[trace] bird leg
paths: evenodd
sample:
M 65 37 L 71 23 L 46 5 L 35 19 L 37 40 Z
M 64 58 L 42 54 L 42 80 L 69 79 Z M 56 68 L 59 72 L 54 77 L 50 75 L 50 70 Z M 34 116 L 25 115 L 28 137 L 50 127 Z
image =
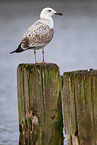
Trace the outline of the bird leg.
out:
M 44 48 L 42 48 L 42 49 L 43 61 L 42 61 L 44 64 Z
M 36 63 L 37 63 L 36 58 L 36 51 L 34 50 L 35 62 Z

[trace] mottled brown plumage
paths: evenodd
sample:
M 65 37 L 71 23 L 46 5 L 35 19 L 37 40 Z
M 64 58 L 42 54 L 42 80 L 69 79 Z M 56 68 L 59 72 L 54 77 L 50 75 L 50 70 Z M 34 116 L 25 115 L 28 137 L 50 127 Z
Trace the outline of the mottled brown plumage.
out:
M 21 41 L 21 47 L 23 50 L 30 49 L 34 49 L 35 50 L 43 48 L 43 47 L 49 43 L 52 39 L 54 34 L 54 30 L 49 28 L 48 31 L 47 31 L 44 33 L 38 34 L 38 33 L 33 35 L 32 37 L 31 34 L 27 35 L 24 35 Z

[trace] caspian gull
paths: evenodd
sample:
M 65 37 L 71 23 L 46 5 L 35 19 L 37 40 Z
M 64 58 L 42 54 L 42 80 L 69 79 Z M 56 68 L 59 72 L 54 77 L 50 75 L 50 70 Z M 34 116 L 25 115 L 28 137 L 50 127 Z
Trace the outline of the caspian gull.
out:
M 16 50 L 11 52 L 10 54 L 13 53 L 19 53 L 29 49 L 33 49 L 34 51 L 35 59 L 35 63 L 37 63 L 36 58 L 36 50 L 41 49 L 42 49 L 43 59 L 42 63 L 43 61 L 44 63 L 44 47 L 52 40 L 54 33 L 53 27 L 54 23 L 52 17 L 54 15 L 62 15 L 62 13 L 58 13 L 54 10 L 52 8 L 46 7 L 48 8 L 44 8 L 41 12 L 40 15 L 40 19 L 37 21 L 32 25 L 28 28 L 28 29 L 24 34 L 22 38 L 21 42 Z

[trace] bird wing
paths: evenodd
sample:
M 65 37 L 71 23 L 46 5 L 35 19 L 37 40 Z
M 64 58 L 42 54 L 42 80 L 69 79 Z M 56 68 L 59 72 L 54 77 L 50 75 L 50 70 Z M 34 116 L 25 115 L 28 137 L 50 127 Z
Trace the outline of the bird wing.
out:
M 44 24 L 39 21 L 37 21 L 34 25 L 30 26 L 26 32 L 25 33 L 22 39 L 21 44 L 21 48 L 24 50 L 30 48 L 40 48 L 44 46 L 50 42 L 53 37 L 54 33 L 54 30 L 49 28 L 51 27 L 47 26 L 49 25 Z

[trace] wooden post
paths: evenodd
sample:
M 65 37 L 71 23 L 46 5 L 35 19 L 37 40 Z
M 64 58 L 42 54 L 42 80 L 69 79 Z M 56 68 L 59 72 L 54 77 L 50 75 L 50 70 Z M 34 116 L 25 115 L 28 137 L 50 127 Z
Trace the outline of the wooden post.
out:
M 20 64 L 17 69 L 17 83 L 18 103 L 19 124 L 20 137 L 19 141 L 19 145 L 62 145 L 63 143 L 63 132 L 62 134 L 63 128 L 62 107 L 61 99 L 60 82 L 60 74 L 58 66 L 54 64 L 45 63 L 43 64 Z
M 97 145 L 97 70 L 92 70 L 88 71 L 80 71 L 68 72 L 64 73 L 63 78 L 63 84 L 62 95 L 63 103 L 64 117 L 64 121 L 65 129 L 67 136 L 67 144 L 70 145 Z

